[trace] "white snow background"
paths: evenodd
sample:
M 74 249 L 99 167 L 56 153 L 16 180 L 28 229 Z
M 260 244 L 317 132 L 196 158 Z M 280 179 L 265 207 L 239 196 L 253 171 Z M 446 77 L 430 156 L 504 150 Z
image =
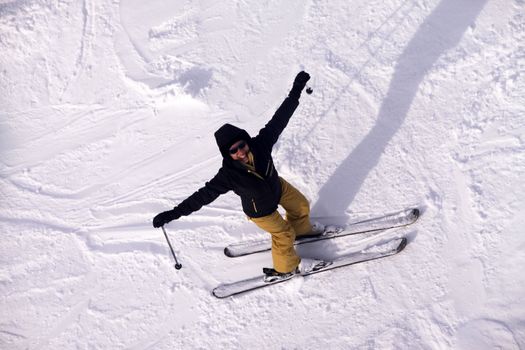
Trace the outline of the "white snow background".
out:
M 521 0 L 397 0 L 279 1 L 1 0 L 0 5 L 0 196 L 0 349 L 525 349 L 525 2 Z M 210 292 L 218 284 L 257 274 L 272 262 L 269 253 L 233 259 L 222 254 L 226 244 L 268 236 L 245 219 L 237 196 L 228 193 L 198 212 L 166 226 L 183 268 L 177 272 L 161 230 L 151 227 L 152 216 L 175 205 L 212 178 L 222 162 L 212 133 L 226 121 L 256 134 L 287 95 L 296 74 L 303 69 L 311 74 L 312 95 L 302 94 L 300 105 L 273 151 L 279 173 L 306 194 L 312 203 L 313 216 L 354 220 L 418 205 L 424 213 L 414 226 L 392 234 L 408 235 L 411 243 L 399 255 L 288 282 L 224 300 L 214 298 Z M 340 239 L 298 251 L 305 256 L 333 256 L 351 248 L 351 239 Z

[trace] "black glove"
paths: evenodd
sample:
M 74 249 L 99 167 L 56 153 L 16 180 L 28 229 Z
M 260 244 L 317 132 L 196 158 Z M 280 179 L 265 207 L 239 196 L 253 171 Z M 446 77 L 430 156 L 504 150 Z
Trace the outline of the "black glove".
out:
M 294 81 L 293 86 L 294 90 L 296 88 L 301 90 L 304 89 L 305 86 L 307 82 L 310 78 L 310 75 L 307 73 L 303 71 L 299 72 L 301 73 L 298 73 Z
M 181 215 L 177 209 L 175 207 L 175 209 L 163 212 L 155 216 L 153 220 L 153 227 L 157 228 L 163 226 L 168 223 L 181 217 Z
M 298 73 L 294 81 L 293 86 L 290 92 L 289 96 L 292 97 L 299 98 L 302 91 L 306 85 L 307 81 L 310 79 L 310 75 L 304 71 L 300 71 L 302 72 Z

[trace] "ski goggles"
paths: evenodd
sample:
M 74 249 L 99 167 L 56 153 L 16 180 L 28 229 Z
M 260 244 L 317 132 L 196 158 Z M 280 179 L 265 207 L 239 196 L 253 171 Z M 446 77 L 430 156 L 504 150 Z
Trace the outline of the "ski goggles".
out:
M 245 141 L 241 141 L 236 147 L 233 147 L 229 149 L 229 153 L 233 155 L 237 153 L 239 151 L 237 150 L 244 149 L 246 147 L 247 143 Z

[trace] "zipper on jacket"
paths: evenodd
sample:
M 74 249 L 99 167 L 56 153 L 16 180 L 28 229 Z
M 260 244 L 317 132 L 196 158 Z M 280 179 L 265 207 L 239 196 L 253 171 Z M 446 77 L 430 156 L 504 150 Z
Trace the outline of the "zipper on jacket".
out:
M 264 180 L 264 178 L 256 172 L 254 171 L 248 170 L 248 173 L 250 173 L 256 176 L 262 180 Z
M 257 207 L 256 206 L 255 199 L 252 199 L 252 204 L 256 214 L 257 213 L 258 213 Z
M 268 163 L 265 175 L 268 176 L 269 174 L 270 169 L 271 171 L 271 167 L 272 163 L 270 159 L 268 162 Z

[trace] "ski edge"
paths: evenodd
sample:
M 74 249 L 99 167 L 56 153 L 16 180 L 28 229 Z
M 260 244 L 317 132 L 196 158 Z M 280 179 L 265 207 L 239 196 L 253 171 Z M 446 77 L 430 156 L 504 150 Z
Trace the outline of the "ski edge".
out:
M 405 210 L 409 213 L 411 220 L 405 224 L 399 225 L 395 225 L 373 229 L 364 230 L 348 234 L 335 235 L 331 236 L 312 237 L 311 239 L 306 238 L 303 241 L 299 240 L 295 242 L 295 246 L 306 244 L 323 241 L 325 240 L 338 238 L 365 233 L 375 232 L 379 232 L 384 231 L 389 229 L 398 228 L 409 226 L 415 223 L 420 218 L 421 212 L 419 208 L 413 208 Z M 268 248 L 256 250 L 248 251 L 244 253 L 238 254 L 234 253 L 230 250 L 230 246 L 224 247 L 224 254 L 230 258 L 234 258 L 246 256 L 258 253 L 265 252 L 269 250 Z M 365 223 L 374 220 L 372 219 L 366 220 L 350 224 L 350 225 L 356 225 Z
M 259 285 L 252 288 L 247 289 L 232 293 L 221 295 L 216 293 L 220 288 L 224 286 L 225 285 L 220 285 L 212 290 L 212 295 L 220 299 L 224 299 L 237 295 L 252 291 L 272 285 L 282 283 L 287 281 L 293 278 L 299 276 L 297 275 L 293 275 L 289 278 L 280 280 Z M 262 279 L 265 277 L 262 275 L 249 279 L 250 280 Z
M 376 260 L 395 255 L 404 250 L 408 243 L 407 236 L 404 237 L 400 237 L 400 242 L 396 248 L 383 254 L 379 256 L 371 257 L 367 259 L 356 261 L 350 263 L 338 265 L 337 264 L 333 264 L 324 269 L 319 270 L 310 272 L 306 274 L 301 274 L 293 275 L 289 278 L 255 286 L 251 288 L 232 293 L 224 294 L 225 295 L 217 294 L 218 290 L 225 285 L 220 285 L 212 290 L 212 295 L 219 299 L 225 299 L 233 296 L 242 294 L 260 289 L 268 286 L 285 282 L 291 279 L 299 276 L 304 277 L 323 272 L 330 271 L 343 267 L 365 262 Z M 261 279 L 264 277 L 261 275 L 247 280 L 245 281 Z
M 378 256 L 372 257 L 365 259 L 349 263 L 339 265 L 337 264 L 333 264 L 324 269 L 309 272 L 301 276 L 307 276 L 327 271 L 334 270 L 339 268 L 348 266 L 360 263 L 367 262 L 380 259 L 394 255 L 395 255 L 402 251 L 407 246 L 408 242 L 407 237 L 399 237 L 400 242 L 396 248 L 386 252 Z M 333 261 L 336 262 L 337 260 Z

